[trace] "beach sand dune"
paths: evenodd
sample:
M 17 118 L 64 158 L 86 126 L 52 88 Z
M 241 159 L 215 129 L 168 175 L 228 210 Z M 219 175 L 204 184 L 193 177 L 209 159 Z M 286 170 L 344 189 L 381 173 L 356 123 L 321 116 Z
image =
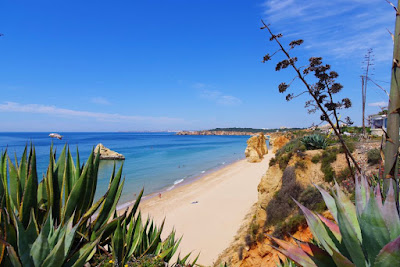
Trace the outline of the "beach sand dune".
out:
M 245 160 L 239 161 L 207 175 L 192 183 L 178 187 L 170 191 L 162 193 L 161 197 L 157 196 L 143 201 L 140 205 L 140 209 L 145 218 L 150 215 L 159 225 L 165 217 L 165 235 L 175 228 L 178 236 L 183 236 L 180 247 L 181 255 L 185 255 L 190 252 L 195 256 L 200 252 L 199 264 L 210 266 L 216 260 L 218 256 L 232 241 L 243 220 L 253 204 L 257 201 L 258 194 L 257 187 L 262 177 L 268 169 L 269 161 L 273 155 L 270 151 L 260 163 L 250 163 Z

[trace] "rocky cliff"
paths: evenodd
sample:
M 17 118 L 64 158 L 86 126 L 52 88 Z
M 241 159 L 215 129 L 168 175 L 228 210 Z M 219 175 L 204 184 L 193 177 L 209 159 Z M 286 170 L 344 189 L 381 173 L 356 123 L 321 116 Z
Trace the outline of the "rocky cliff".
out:
M 100 153 L 100 159 L 105 160 L 123 160 L 126 158 L 121 154 L 111 150 L 110 149 L 105 147 L 103 144 L 99 143 L 96 147 L 94 151 L 96 154 L 99 153 Z
M 257 136 L 253 136 L 247 140 L 247 147 L 245 150 L 245 155 L 248 161 L 252 163 L 259 162 L 262 160 L 264 155 L 268 153 L 268 151 L 266 143 L 266 138 L 263 133 L 259 133 Z
M 266 173 L 262 178 L 258 186 L 258 200 L 244 222 L 241 228 L 238 232 L 234 242 L 222 253 L 214 266 L 218 266 L 219 263 L 227 262 L 229 266 L 239 267 L 262 266 L 275 266 L 279 259 L 285 257 L 272 248 L 272 244 L 266 235 L 274 235 L 278 225 L 282 225 L 282 222 L 276 222 L 273 217 L 285 213 L 286 218 L 282 220 L 287 222 L 297 214 L 297 209 L 290 201 L 292 196 L 296 198 L 306 191 L 310 192 L 311 184 L 327 185 L 324 180 L 324 175 L 321 170 L 321 163 L 314 163 L 310 160 L 317 154 L 321 154 L 322 150 L 315 150 L 301 153 L 292 157 L 285 168 L 281 169 L 278 163 L 272 164 Z M 308 241 L 312 236 L 305 222 L 298 224 L 293 224 L 295 228 L 291 228 L 291 234 L 299 240 Z M 337 160 L 342 162 L 336 165 L 343 167 L 345 162 L 339 154 Z M 293 239 L 289 236 L 281 237 L 289 241 Z M 306 199 L 310 196 L 306 194 Z

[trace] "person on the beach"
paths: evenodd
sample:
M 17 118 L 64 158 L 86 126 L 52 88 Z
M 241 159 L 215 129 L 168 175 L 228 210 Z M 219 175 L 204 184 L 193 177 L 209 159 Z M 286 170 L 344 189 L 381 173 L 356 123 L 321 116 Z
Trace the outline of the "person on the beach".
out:
M 162 195 L 160 194 L 162 193 L 159 193 L 159 197 L 160 199 Z

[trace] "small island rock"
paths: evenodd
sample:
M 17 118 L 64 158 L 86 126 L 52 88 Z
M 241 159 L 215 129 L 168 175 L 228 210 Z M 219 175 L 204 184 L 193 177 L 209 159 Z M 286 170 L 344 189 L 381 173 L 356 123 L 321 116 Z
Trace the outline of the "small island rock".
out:
M 256 136 L 253 136 L 247 140 L 247 147 L 245 151 L 245 155 L 248 160 L 248 162 L 255 163 L 255 162 L 259 162 L 263 159 L 263 155 L 267 154 L 268 152 L 267 146 L 266 143 L 266 138 L 263 133 L 261 133 Z
M 111 150 L 110 149 L 105 147 L 103 144 L 99 143 L 94 150 L 95 154 L 100 153 L 100 159 L 107 160 L 125 160 L 125 157 L 121 154 Z

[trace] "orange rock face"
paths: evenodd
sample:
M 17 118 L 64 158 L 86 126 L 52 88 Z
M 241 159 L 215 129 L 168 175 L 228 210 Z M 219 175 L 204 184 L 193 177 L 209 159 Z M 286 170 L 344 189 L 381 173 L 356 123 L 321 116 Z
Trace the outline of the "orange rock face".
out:
M 275 152 L 281 148 L 287 143 L 289 142 L 289 139 L 287 137 L 282 135 L 283 136 L 280 136 L 274 139 L 272 144 L 273 146 L 274 151 L 273 149 L 274 153 Z
M 259 162 L 263 159 L 263 155 L 267 154 L 268 150 L 266 144 L 266 139 L 263 133 L 258 134 L 258 136 L 253 136 L 247 140 L 247 147 L 245 151 L 245 155 L 249 162 L 253 163 L 255 162 Z

